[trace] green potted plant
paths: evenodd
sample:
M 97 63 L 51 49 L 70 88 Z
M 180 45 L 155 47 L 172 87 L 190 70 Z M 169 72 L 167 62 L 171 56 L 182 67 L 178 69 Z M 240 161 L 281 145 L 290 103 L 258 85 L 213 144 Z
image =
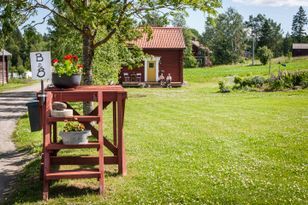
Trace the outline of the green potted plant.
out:
M 60 131 L 59 134 L 62 138 L 63 144 L 73 145 L 74 144 L 84 144 L 88 143 L 88 141 L 87 137 L 92 135 L 90 130 L 85 130 L 85 129 L 84 125 L 78 122 L 66 122 L 65 127 L 64 125 L 63 131 Z
M 82 65 L 78 63 L 78 56 L 74 55 L 69 54 L 69 55 L 64 56 L 63 62 L 61 62 L 57 59 L 54 59 L 52 62 L 53 65 L 55 70 L 52 74 L 52 82 L 56 87 L 63 88 L 71 88 L 80 85 L 81 79 L 81 75 L 83 66 Z

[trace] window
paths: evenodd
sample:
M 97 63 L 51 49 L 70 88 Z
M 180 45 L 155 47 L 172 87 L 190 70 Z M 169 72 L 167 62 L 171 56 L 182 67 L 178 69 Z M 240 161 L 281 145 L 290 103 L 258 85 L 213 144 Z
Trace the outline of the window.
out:
M 154 68 L 154 63 L 152 62 L 149 63 L 149 68 Z

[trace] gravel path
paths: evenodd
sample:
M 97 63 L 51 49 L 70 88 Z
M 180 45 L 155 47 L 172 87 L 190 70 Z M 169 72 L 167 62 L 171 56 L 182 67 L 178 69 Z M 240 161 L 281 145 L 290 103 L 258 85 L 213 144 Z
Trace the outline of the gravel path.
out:
M 25 104 L 30 101 L 35 97 L 35 91 L 40 90 L 40 84 L 34 84 L 34 85 L 21 88 L 0 93 L 0 203 L 5 200 L 6 196 L 10 193 L 10 191 L 14 184 L 14 180 L 17 174 L 22 168 L 30 159 L 30 155 L 25 152 L 17 152 L 15 146 L 11 139 L 11 137 L 16 127 L 16 124 L 19 118 L 24 115 L 27 111 Z

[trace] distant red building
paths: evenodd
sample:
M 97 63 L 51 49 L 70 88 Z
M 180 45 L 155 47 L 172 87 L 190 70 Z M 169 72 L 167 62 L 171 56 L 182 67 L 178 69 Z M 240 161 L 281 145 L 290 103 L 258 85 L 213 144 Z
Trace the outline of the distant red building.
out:
M 198 67 L 212 66 L 212 62 L 210 61 L 209 56 L 211 52 L 208 48 L 198 41 L 194 39 L 192 41 L 192 52 L 198 63 Z
M 293 57 L 300 56 L 308 56 L 308 43 L 294 43 L 292 46 L 292 55 Z
M 2 49 L 1 51 L 0 49 L 0 84 L 3 84 L 8 83 L 8 73 L 9 75 L 8 67 L 9 63 L 7 62 L 9 62 L 9 58 L 11 55 L 11 53 L 7 52 L 8 51 Z
M 153 27 L 152 39 L 148 40 L 146 32 L 140 39 L 133 42 L 134 44 L 143 49 L 143 51 L 152 56 L 144 60 L 143 66 L 139 68 L 132 69 L 122 68 L 120 75 L 120 80 L 123 84 L 127 84 L 137 82 L 142 82 L 150 84 L 154 84 L 158 82 L 160 73 L 161 74 L 162 72 L 165 77 L 170 73 L 172 77 L 172 82 L 179 84 L 183 84 L 183 52 L 185 48 L 185 43 L 182 28 L 172 27 Z

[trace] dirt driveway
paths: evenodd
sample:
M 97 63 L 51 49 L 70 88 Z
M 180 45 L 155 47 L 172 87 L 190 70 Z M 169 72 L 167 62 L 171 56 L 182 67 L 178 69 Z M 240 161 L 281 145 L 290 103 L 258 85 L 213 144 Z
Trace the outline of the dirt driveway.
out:
M 11 137 L 16 127 L 16 124 L 19 118 L 27 112 L 26 103 L 32 100 L 35 96 L 35 91 L 38 91 L 40 88 L 40 84 L 34 84 L 34 85 L 21 88 L 18 89 L 0 93 L 0 203 L 4 200 L 10 191 L 14 184 L 14 180 L 17 174 L 22 168 L 29 160 L 29 155 L 25 152 L 17 152 L 14 144 L 11 139 Z

